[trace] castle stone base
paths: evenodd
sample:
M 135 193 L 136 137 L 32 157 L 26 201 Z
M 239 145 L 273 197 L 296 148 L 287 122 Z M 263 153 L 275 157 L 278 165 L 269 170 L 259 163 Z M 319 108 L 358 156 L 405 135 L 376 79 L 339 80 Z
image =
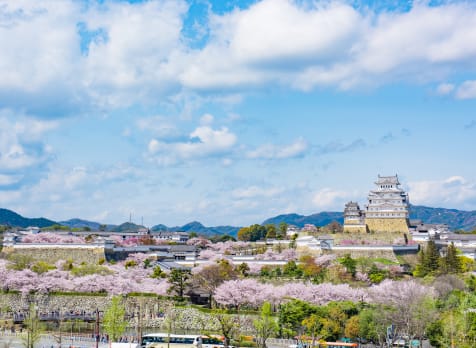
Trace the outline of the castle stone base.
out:
M 366 233 L 368 232 L 367 227 L 365 224 L 346 224 L 343 226 L 343 230 L 344 232 L 353 233 Z
M 372 232 L 394 232 L 407 233 L 409 232 L 407 219 L 401 218 L 365 218 L 365 222 L 369 231 Z

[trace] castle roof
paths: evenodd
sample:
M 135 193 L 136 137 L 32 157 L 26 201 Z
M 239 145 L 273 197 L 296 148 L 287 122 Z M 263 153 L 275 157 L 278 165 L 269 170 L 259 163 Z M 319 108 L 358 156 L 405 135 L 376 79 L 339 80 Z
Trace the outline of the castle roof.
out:
M 400 185 L 400 183 L 398 179 L 398 175 L 392 176 L 382 176 L 378 175 L 378 178 L 376 182 L 374 183 L 377 185 L 384 185 L 382 184 L 391 185 Z

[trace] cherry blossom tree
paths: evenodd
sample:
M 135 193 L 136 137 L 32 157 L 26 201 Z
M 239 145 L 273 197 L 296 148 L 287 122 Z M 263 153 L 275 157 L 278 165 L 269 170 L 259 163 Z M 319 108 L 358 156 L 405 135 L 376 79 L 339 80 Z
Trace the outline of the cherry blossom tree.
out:
M 82 237 L 70 235 L 64 235 L 48 232 L 40 232 L 42 233 L 26 235 L 22 239 L 22 243 L 31 243 L 52 244 L 75 243 L 81 243 L 79 244 L 85 243 L 85 239 Z

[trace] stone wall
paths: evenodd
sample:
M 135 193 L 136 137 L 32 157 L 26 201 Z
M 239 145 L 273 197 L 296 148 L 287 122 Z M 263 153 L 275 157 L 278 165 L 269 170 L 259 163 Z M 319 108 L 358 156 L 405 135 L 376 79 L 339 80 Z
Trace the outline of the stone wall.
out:
M 408 221 L 403 218 L 365 218 L 365 222 L 369 231 L 374 232 L 399 232 L 408 233 Z
M 343 226 L 343 230 L 344 232 L 353 233 L 368 233 L 367 226 L 365 225 L 358 224 L 360 225 L 354 224 L 346 224 Z
M 383 258 L 397 262 L 399 262 L 395 254 L 392 250 L 353 250 L 349 249 L 343 250 L 338 250 L 332 249 L 334 250 L 323 250 L 323 254 L 333 254 L 338 256 L 336 257 L 341 257 L 345 255 L 349 253 L 352 258 Z
M 20 247 L 16 246 L 12 247 L 4 247 L 2 251 L 6 256 L 14 254 L 25 255 L 32 257 L 35 260 L 41 260 L 53 264 L 59 260 L 67 260 L 71 259 L 76 263 L 92 263 L 97 264 L 101 259 L 105 259 L 105 249 L 98 247 L 89 247 L 59 246 L 49 247 L 45 245 L 42 247 L 32 245 L 31 247 L 24 244 Z
M 172 302 L 166 299 L 146 296 L 142 297 L 126 296 L 123 301 L 129 321 L 129 328 L 136 328 L 138 321 L 138 314 L 141 314 L 140 324 L 149 331 L 163 330 L 171 323 L 173 332 L 219 332 L 219 325 L 210 315 L 192 307 L 174 307 Z M 24 295 L 15 293 L 0 293 L 0 316 L 5 319 L 14 312 L 24 312 L 29 307 L 28 303 L 34 303 L 39 313 L 48 313 L 57 311 L 61 313 L 79 313 L 84 312 L 94 314 L 97 308 L 101 313 L 107 308 L 112 298 L 108 296 L 55 295 L 41 294 Z M 243 332 L 251 332 L 253 316 L 240 316 L 240 324 Z

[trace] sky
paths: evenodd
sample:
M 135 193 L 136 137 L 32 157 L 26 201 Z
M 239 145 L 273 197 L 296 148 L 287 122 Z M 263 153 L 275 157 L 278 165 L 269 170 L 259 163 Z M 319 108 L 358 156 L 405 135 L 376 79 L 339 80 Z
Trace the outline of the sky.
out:
M 208 226 L 227 225 L 246 226 L 279 214 L 294 213 L 306 215 L 324 211 L 341 211 L 349 199 L 363 204 L 378 175 L 398 175 L 413 204 L 476 211 L 476 1 L 316 0 L 197 0 L 126 1 L 112 0 L 0 0 L 0 206 L 28 217 L 45 217 L 57 221 L 78 218 L 116 224 L 131 220 L 149 227 L 161 223 L 172 227 L 197 220 Z

